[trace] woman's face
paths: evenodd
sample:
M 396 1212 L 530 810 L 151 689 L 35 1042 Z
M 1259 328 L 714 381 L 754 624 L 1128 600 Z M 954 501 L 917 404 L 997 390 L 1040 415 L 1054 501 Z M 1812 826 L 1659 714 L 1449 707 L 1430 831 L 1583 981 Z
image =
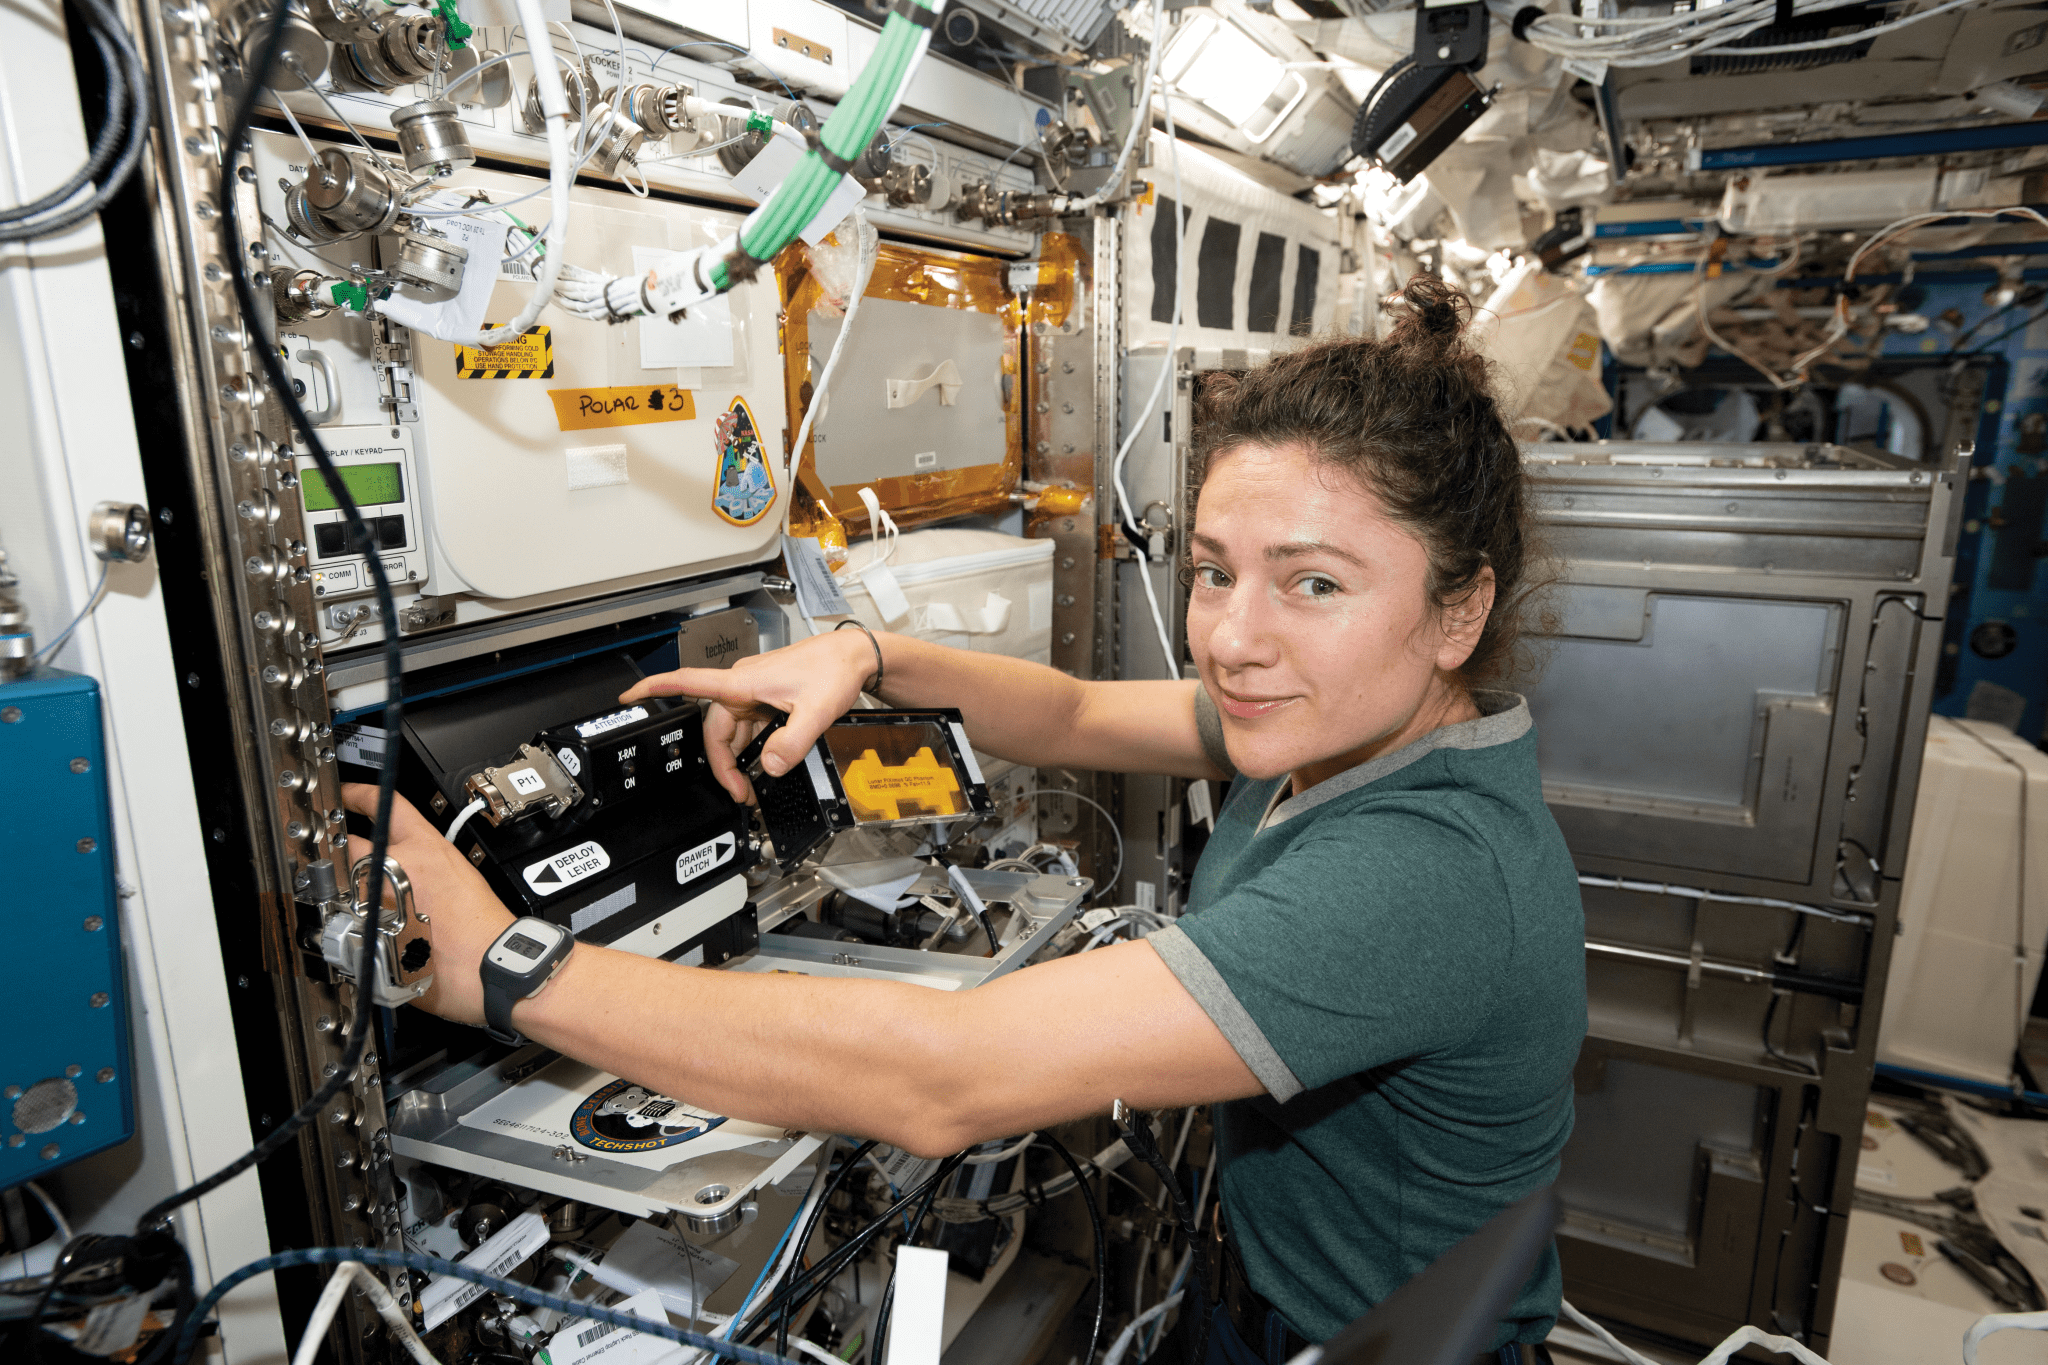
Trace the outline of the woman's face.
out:
M 1428 553 L 1415 537 L 1388 517 L 1378 499 L 1341 471 L 1316 464 L 1304 449 L 1249 444 L 1224 452 L 1211 460 L 1190 545 L 1193 573 L 1187 620 L 1188 640 L 1202 680 L 1217 703 L 1230 756 L 1241 772 L 1256 779 L 1295 773 L 1297 791 L 1477 711 L 1453 674 L 1479 639 L 1492 596 L 1491 573 L 1465 602 L 1440 610 L 1428 598 Z

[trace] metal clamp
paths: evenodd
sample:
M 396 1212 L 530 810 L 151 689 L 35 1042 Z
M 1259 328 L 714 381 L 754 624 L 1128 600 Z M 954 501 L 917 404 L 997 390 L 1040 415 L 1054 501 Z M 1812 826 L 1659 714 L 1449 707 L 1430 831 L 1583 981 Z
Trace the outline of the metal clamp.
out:
M 412 1002 L 431 988 L 435 976 L 431 968 L 431 935 L 429 918 L 416 909 L 412 884 L 398 861 L 387 854 L 384 860 L 386 881 L 398 894 L 397 916 L 380 915 L 375 978 L 368 984 L 377 1004 L 392 1007 Z M 366 856 L 351 866 L 351 908 L 330 914 L 321 929 L 322 958 L 342 977 L 353 980 L 360 964 L 362 948 L 361 937 L 368 920 L 368 908 L 364 901 L 372 859 Z

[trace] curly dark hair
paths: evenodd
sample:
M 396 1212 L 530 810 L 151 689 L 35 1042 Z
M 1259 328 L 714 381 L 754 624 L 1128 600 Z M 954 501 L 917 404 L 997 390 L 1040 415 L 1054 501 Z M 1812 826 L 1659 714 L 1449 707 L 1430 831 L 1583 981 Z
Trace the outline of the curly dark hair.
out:
M 1502 681 L 1522 669 L 1521 630 L 1534 587 L 1532 572 L 1539 563 L 1522 459 L 1496 399 L 1487 362 L 1464 338 L 1471 307 L 1465 297 L 1431 276 L 1416 276 L 1403 291 L 1391 332 L 1384 340 L 1346 336 L 1315 341 L 1250 370 L 1206 373 L 1197 392 L 1189 479 L 1196 495 L 1214 458 L 1244 444 L 1304 447 L 1314 460 L 1349 473 L 1422 543 L 1429 555 L 1431 596 L 1441 610 L 1473 590 L 1483 569 L 1492 567 L 1495 602 L 1482 636 L 1459 673 L 1470 683 Z

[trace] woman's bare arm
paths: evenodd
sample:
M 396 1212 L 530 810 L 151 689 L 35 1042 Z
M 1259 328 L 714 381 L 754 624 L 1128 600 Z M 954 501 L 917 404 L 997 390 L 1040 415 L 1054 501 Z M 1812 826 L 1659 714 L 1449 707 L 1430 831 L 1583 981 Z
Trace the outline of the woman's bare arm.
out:
M 1195 718 L 1195 681 L 1080 681 L 1049 667 L 1003 656 L 964 651 L 900 635 L 876 633 L 884 664 L 881 698 L 893 707 L 953 707 L 961 710 L 972 742 L 983 752 L 1026 765 L 1211 778 L 1224 777 L 1202 751 Z M 774 776 L 797 764 L 826 727 L 854 706 L 862 688 L 875 674 L 875 648 L 863 632 L 845 629 L 804 640 L 783 649 L 737 661 L 730 669 L 684 669 L 647 678 L 622 696 L 626 702 L 653 696 L 692 696 L 716 703 L 706 711 L 705 743 L 715 775 L 740 800 L 751 794 L 731 757 L 751 733 L 748 723 L 773 708 L 789 716 L 789 723 L 763 747 L 763 767 Z

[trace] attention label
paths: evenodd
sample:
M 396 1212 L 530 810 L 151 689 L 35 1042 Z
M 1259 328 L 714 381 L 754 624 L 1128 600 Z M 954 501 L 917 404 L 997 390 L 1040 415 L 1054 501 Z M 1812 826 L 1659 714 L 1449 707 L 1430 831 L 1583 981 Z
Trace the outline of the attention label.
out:
M 591 739 L 611 731 L 647 718 L 650 713 L 643 707 L 635 706 L 581 723 L 576 726 L 577 732 L 582 738 Z
M 580 845 L 528 866 L 522 874 L 529 887 L 538 895 L 550 895 L 578 881 L 600 874 L 610 866 L 609 856 L 597 841 L 586 841 Z
M 679 885 L 688 883 L 707 872 L 733 860 L 736 853 L 736 836 L 729 832 L 717 836 L 712 840 L 678 856 L 676 864 L 676 879 Z
M 563 432 L 690 420 L 696 417 L 691 392 L 673 385 L 639 386 L 548 390 L 548 394 L 555 407 L 559 429 Z
M 495 347 L 472 347 L 455 344 L 457 379 L 548 379 L 554 376 L 551 330 L 547 325 L 539 325 Z M 486 323 L 483 330 L 489 330 L 499 324 Z

